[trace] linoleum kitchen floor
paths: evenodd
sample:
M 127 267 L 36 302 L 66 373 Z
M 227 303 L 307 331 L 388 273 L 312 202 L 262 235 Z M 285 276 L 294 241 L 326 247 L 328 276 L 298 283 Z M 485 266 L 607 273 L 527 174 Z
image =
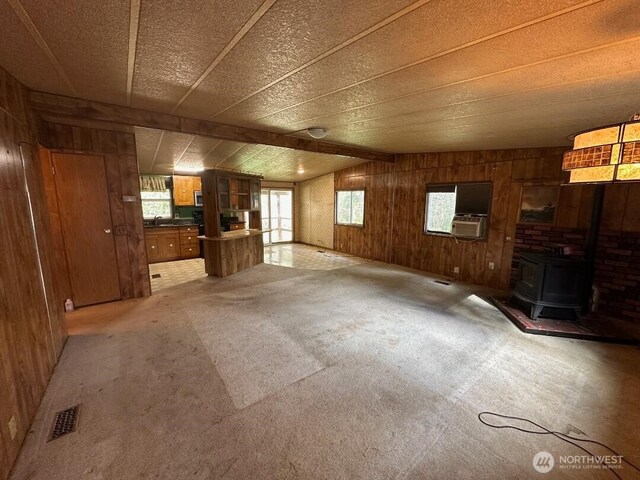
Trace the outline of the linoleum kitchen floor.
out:
M 327 271 L 300 270 L 263 264 L 224 279 L 204 278 L 163 290 L 149 298 L 80 309 L 69 316 L 69 338 L 12 475 L 12 480 L 125 479 L 455 479 L 538 478 L 531 459 L 542 449 L 555 456 L 557 466 L 544 478 L 611 479 L 611 471 L 560 469 L 559 456 L 584 453 L 548 435 L 529 435 L 513 430 L 487 428 L 477 420 L 482 410 L 528 417 L 552 429 L 601 440 L 638 464 L 640 411 L 640 352 L 638 348 L 522 334 L 470 285 L 435 283 L 433 277 L 407 269 L 375 262 Z M 55 411 L 81 404 L 78 430 L 54 441 L 46 442 Z M 618 471 L 625 480 L 639 477 L 628 467 Z M 603 450 L 587 444 L 587 448 L 603 455 Z

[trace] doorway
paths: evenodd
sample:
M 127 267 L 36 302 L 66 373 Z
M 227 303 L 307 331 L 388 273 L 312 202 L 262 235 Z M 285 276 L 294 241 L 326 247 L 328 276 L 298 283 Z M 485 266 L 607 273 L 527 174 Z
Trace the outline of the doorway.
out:
M 270 244 L 288 242 L 293 242 L 293 189 L 287 189 L 265 188 L 261 190 L 261 203 L 262 229 L 271 231 L 263 233 L 264 244 Z
M 86 155 L 54 153 L 52 159 L 58 205 L 60 212 L 62 235 L 69 276 L 72 299 L 76 306 L 83 306 L 117 300 L 121 298 L 115 246 L 109 197 L 108 193 L 104 157 L 100 155 Z

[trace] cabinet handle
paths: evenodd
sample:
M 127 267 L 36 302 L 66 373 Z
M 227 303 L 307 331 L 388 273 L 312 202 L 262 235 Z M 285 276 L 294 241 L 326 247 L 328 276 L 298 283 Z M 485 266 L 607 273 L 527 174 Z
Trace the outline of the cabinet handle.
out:
M 110 234 L 111 233 L 111 229 L 107 228 L 108 229 L 104 229 L 104 233 L 106 234 Z
M 168 245 L 171 247 L 173 247 L 173 244 Z
M 155 249 L 155 246 L 151 246 L 151 249 Z
M 188 240 L 191 240 L 191 237 L 188 237 Z

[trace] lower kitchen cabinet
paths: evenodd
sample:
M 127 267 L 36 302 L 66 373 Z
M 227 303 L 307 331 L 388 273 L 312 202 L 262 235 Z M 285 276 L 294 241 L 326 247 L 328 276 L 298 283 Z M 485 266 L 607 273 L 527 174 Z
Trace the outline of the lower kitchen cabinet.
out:
M 167 227 L 149 227 L 145 228 L 146 245 L 148 263 L 154 263 L 189 258 L 193 258 L 199 256 L 199 243 L 197 237 L 197 227 L 191 226 Z

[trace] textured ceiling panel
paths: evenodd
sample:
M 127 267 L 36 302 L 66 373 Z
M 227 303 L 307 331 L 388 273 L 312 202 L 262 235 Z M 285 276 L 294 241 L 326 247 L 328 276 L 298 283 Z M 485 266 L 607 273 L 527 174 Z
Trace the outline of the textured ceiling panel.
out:
M 178 112 L 186 115 L 206 118 L 330 50 L 411 3 L 411 0 L 331 0 L 320 2 L 302 2 L 298 0 L 279 0 L 243 40 L 220 64 L 182 106 Z M 327 12 L 341 12 L 338 21 L 336 16 L 327 14 Z
M 388 135 L 381 136 L 379 131 L 371 130 L 350 135 L 350 137 L 374 145 L 378 148 L 395 150 L 399 152 L 412 151 L 406 146 L 418 142 L 441 145 L 447 143 L 455 146 L 452 150 L 461 150 L 470 149 L 467 145 L 478 145 L 478 149 L 489 148 L 506 148 L 504 138 L 520 138 L 522 142 L 521 147 L 554 146 L 564 137 L 562 144 L 566 145 L 570 143 L 565 136 L 590 126 L 612 123 L 621 117 L 619 113 L 633 111 L 640 97 L 639 93 L 628 93 L 623 95 L 581 100 L 572 103 L 570 110 L 563 104 L 538 105 L 532 104 L 530 108 L 456 119 L 454 118 L 438 122 L 414 123 L 409 126 L 391 128 Z M 530 130 L 546 131 L 543 136 L 540 132 L 538 137 L 525 137 L 524 133 Z M 569 131 L 566 127 L 567 123 L 576 126 Z M 528 138 L 537 139 L 532 143 Z M 482 147 L 485 145 L 496 145 L 491 147 Z
M 140 173 L 168 173 L 164 171 L 160 172 L 156 169 L 154 169 L 154 162 L 159 141 L 162 135 L 162 131 L 143 128 L 135 128 L 136 150 Z
M 0 3 L 0 64 L 31 88 L 120 104 L 127 103 L 128 79 L 132 79 L 132 106 L 170 112 L 181 101 L 180 114 L 214 119 L 221 122 L 273 131 L 297 131 L 312 125 L 329 127 L 328 141 L 393 152 L 481 149 L 567 144 L 567 134 L 601 124 L 625 120 L 640 104 L 636 79 L 640 68 L 640 9 L 636 0 L 362 0 L 311 2 L 304 0 L 272 0 L 173 2 L 166 0 L 142 0 L 138 16 L 137 2 L 110 0 L 11 0 Z M 176 165 L 232 168 L 262 174 L 267 178 L 292 181 L 326 173 L 358 160 L 177 134 L 142 131 L 137 134 L 141 169 L 167 174 Z
M 280 109 L 353 84 L 386 72 L 390 72 L 489 35 L 504 31 L 552 12 L 561 11 L 569 2 L 540 2 L 500 0 L 470 3 L 466 0 L 451 0 L 447 2 L 433 1 L 408 15 L 371 34 L 362 40 L 334 54 L 216 117 L 219 121 L 232 123 L 243 122 L 269 114 Z M 517 57 L 507 57 L 508 50 L 497 56 L 504 61 L 514 61 Z M 512 53 L 518 55 L 528 48 L 527 43 L 520 43 L 520 48 Z M 477 57 L 467 68 L 483 63 L 486 59 Z M 537 37 L 528 35 L 529 46 L 535 46 Z M 496 11 L 501 11 L 500 22 L 495 22 Z M 506 42 L 512 48 L 512 42 Z
M 236 153 L 248 144 L 231 141 L 222 141 L 216 147 L 204 160 L 204 168 L 213 168 L 217 167 L 221 164 L 228 158 Z
M 73 93 L 56 71 L 54 67 L 47 57 L 34 41 L 30 34 L 8 2 L 0 0 L 0 66 L 8 71 L 31 89 L 42 90 L 65 95 L 69 95 Z
M 132 105 L 137 107 L 160 111 L 170 111 L 212 62 L 262 2 L 262 0 L 228 0 L 185 2 L 178 2 L 171 0 L 146 0 L 141 5 Z
M 542 90 L 535 90 L 504 96 L 489 96 L 484 99 L 449 104 L 428 109 L 420 109 L 400 114 L 376 117 L 365 120 L 337 125 L 332 128 L 336 135 L 346 138 L 355 133 L 368 130 L 376 130 L 379 135 L 392 135 L 398 130 L 403 130 L 409 125 L 436 123 L 474 116 L 478 118 L 502 112 L 515 112 L 541 106 L 565 106 L 575 102 L 580 102 L 604 98 L 610 98 L 615 101 L 613 97 L 635 95 L 640 99 L 640 83 L 637 78 L 640 70 L 615 77 L 614 83 L 620 93 L 612 93 L 610 77 L 589 82 L 574 83 L 564 86 L 549 87 Z M 567 142 L 566 137 L 570 132 L 565 132 L 554 138 L 558 146 Z M 630 104 L 626 118 L 638 109 L 639 104 Z
M 622 91 L 616 85 L 616 76 L 629 77 L 629 69 L 640 69 L 640 63 L 636 63 L 640 49 L 640 37 L 633 41 L 535 64 L 530 63 L 487 71 L 482 71 L 480 75 L 460 75 L 457 69 L 451 69 L 450 60 L 457 65 L 466 65 L 481 52 L 470 49 L 452 55 L 450 59 L 442 58 L 429 62 L 428 69 L 414 76 L 409 69 L 302 105 L 262 119 L 270 127 L 299 129 L 310 123 L 317 123 L 329 128 L 373 118 L 380 118 L 491 97 L 510 95 L 514 93 L 565 85 L 569 88 L 574 84 L 587 82 L 591 79 L 602 79 L 596 83 L 610 84 L 612 92 Z M 595 65 L 599 68 L 585 68 L 585 65 Z
M 164 132 L 159 146 L 154 165 L 154 169 L 172 169 L 178 162 L 187 149 L 188 149 L 195 138 L 193 135 L 188 135 L 172 132 Z M 154 172 L 146 172 L 150 174 Z
M 212 138 L 196 136 L 143 128 L 135 128 L 136 146 L 140 172 L 148 174 L 173 174 L 175 168 L 216 168 L 260 175 L 270 180 L 291 181 L 303 181 L 317 176 L 364 162 L 362 159 L 322 154 L 285 148 L 217 140 Z
M 46 2 L 39 0 L 21 0 L 22 4 L 77 90 L 80 97 L 121 104 L 126 101 L 126 89 L 129 23 L 129 12 L 128 3 L 117 0 L 50 0 Z
M 176 160 L 175 165 L 190 168 L 201 168 L 205 159 L 220 145 L 221 141 L 213 138 L 207 137 L 195 136 L 192 140 L 182 156 Z

